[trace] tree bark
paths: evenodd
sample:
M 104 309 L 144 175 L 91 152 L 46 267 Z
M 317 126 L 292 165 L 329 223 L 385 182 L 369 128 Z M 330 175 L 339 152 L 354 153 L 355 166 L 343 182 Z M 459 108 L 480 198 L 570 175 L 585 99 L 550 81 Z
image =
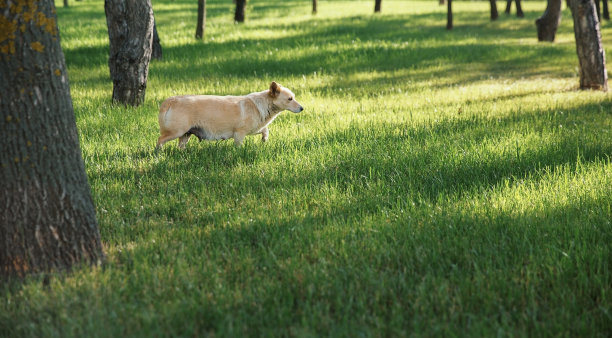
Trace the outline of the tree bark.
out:
M 505 12 L 504 10 L 505 14 L 509 14 L 511 13 L 511 9 L 512 1 L 514 0 L 507 0 L 506 5 Z
M 492 22 L 498 18 L 498 13 L 496 5 L 496 0 L 490 0 L 490 18 Z
M 202 39 L 204 35 L 205 30 L 206 18 L 206 0 L 198 0 L 198 7 L 197 18 L 196 29 L 195 38 L 198 39 Z
M 162 58 L 162 48 L 159 36 L 157 31 L 156 24 L 155 20 L 154 19 L 153 29 L 153 33 L 152 52 L 151 57 L 152 59 L 161 60 Z
M 447 24 L 446 29 L 448 30 L 452 30 L 453 28 L 453 23 L 452 4 L 452 0 L 447 0 Z
M 312 3 L 312 14 L 317 14 L 317 0 L 313 0 Z
M 113 84 L 113 92 L 112 96 L 113 102 L 126 105 L 137 106 L 144 102 L 148 73 L 149 64 L 152 52 L 153 30 L 154 21 L 151 0 L 141 0 L 137 1 L 127 0 L 105 0 L 105 8 L 110 44 L 109 68 Z
M 517 17 L 524 17 L 524 14 L 522 9 L 521 0 L 515 0 L 517 12 Z
M 78 264 L 98 264 L 104 259 L 94 207 L 81 154 L 64 58 L 60 43 L 54 4 L 52 0 L 37 1 L 35 6 L 21 6 L 13 2 L 5 3 L 6 7 L 0 11 L 0 21 L 10 23 L 3 28 L 6 35 L 0 42 L 0 97 L 0 191 L 0 280 L 45 272 L 65 271 Z
M 556 32 L 561 20 L 561 13 L 562 0 L 548 0 L 546 9 L 542 16 L 535 21 L 537 27 L 538 41 L 546 41 L 553 42 L 555 38 Z
M 245 14 L 246 0 L 236 0 L 236 4 L 235 15 L 234 19 L 236 23 L 243 23 L 245 20 Z
M 605 53 L 602 45 L 601 38 L 600 27 L 593 0 L 567 0 L 573 17 L 576 47 L 579 62 L 580 76 L 580 89 L 597 89 L 607 91 L 607 72 L 605 62 Z
M 380 13 L 381 11 L 381 4 L 382 0 L 375 0 L 375 5 L 374 12 L 376 13 Z

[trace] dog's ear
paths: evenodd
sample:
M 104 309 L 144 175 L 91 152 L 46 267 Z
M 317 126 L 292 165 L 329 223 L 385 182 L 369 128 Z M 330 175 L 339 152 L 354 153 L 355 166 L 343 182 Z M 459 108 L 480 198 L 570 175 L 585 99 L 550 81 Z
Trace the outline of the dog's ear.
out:
M 275 98 L 280 92 L 281 86 L 277 83 L 274 80 L 270 85 L 269 91 L 269 95 L 273 98 Z

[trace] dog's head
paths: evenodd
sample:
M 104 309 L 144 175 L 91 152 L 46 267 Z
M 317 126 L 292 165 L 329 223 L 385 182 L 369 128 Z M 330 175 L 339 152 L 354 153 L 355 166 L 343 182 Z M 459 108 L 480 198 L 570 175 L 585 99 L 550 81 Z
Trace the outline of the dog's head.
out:
M 295 113 L 299 113 L 304 109 L 295 99 L 295 95 L 288 89 L 284 87 L 273 81 L 270 86 L 269 91 L 269 96 L 272 98 L 274 105 L 283 110 L 289 110 Z

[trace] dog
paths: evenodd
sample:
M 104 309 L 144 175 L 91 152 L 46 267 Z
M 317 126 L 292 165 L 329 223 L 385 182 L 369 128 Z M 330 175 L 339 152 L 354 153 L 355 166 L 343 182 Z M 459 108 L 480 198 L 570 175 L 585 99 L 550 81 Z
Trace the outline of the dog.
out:
M 158 140 L 156 149 L 160 149 L 165 143 L 174 139 L 179 138 L 178 147 L 183 150 L 192 134 L 200 140 L 224 140 L 233 138 L 236 146 L 240 146 L 246 135 L 262 134 L 262 142 L 268 141 L 269 133 L 268 126 L 277 116 L 282 111 L 289 110 L 295 113 L 301 113 L 304 109 L 295 99 L 295 95 L 288 89 L 273 81 L 268 89 L 242 96 L 187 95 L 170 97 L 161 104 L 158 119 L 161 134 Z

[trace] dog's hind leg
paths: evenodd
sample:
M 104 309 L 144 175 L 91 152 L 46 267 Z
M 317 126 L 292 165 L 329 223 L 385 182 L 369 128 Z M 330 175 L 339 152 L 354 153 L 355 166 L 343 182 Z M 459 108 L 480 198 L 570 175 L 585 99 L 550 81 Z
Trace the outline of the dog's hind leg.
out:
M 241 146 L 246 135 L 242 134 L 234 134 L 234 142 L 237 147 Z
M 173 133 L 175 134 L 169 133 L 162 133 L 162 134 L 158 139 L 156 149 L 160 149 L 166 142 L 170 141 L 179 137 L 183 134 L 181 133 Z
M 192 134 L 191 133 L 187 133 L 180 137 L 179 138 L 179 142 L 178 146 L 180 149 L 184 149 Z

